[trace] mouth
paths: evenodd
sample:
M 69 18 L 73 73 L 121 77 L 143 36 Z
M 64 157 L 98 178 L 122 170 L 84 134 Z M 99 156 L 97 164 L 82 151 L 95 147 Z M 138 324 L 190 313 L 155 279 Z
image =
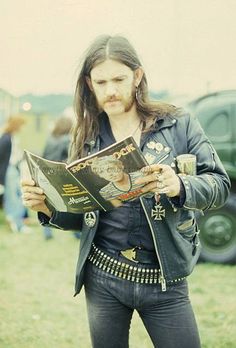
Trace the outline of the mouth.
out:
M 104 103 L 108 105 L 113 105 L 120 102 L 120 100 L 109 100 Z

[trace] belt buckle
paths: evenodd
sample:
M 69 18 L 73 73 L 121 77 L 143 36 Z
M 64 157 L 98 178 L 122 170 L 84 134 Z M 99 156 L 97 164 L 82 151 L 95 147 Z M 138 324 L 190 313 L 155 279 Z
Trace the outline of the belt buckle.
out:
M 136 253 L 137 247 L 135 247 L 131 249 L 128 249 L 120 251 L 121 255 L 128 259 L 129 260 L 134 262 L 137 263 L 140 261 L 136 260 Z

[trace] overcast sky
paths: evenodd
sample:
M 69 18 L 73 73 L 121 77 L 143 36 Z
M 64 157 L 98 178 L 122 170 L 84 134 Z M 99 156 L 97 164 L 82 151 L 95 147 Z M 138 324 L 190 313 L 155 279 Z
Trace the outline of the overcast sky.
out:
M 132 42 L 139 54 L 147 74 L 150 87 L 155 90 L 168 89 L 176 93 L 200 93 L 219 88 L 236 88 L 236 0 L 230 0 L 52 0 L 0 0 L 0 87 L 17 96 L 29 92 L 38 94 L 57 93 L 73 93 L 77 75 L 76 69 L 82 53 L 96 36 L 102 34 L 121 34 L 127 37 Z

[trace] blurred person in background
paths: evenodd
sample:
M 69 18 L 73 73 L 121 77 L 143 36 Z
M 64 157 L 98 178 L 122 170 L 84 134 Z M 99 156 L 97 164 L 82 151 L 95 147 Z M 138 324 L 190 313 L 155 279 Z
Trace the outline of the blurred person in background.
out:
M 62 162 L 66 162 L 68 158 L 68 151 L 71 138 L 71 134 L 70 134 L 73 123 L 72 118 L 67 116 L 62 116 L 57 118 L 54 122 L 53 128 L 48 137 L 42 155 L 42 157 L 49 160 Z
M 95 153 L 132 134 L 137 144 L 150 165 L 142 169 L 145 175 L 136 180 L 136 184 L 144 184 L 143 193 L 149 192 L 149 196 L 126 202 L 110 211 L 96 211 L 79 214 L 51 211 L 46 207 L 44 191 L 35 185 L 34 180 L 25 180 L 22 184 L 24 204 L 37 212 L 41 223 L 67 230 L 82 228 L 79 256 L 76 273 L 75 296 L 79 293 L 83 285 L 86 297 L 92 348 L 127 348 L 129 344 L 129 332 L 134 309 L 138 312 L 155 347 L 162 348 L 197 348 L 201 346 L 197 325 L 189 296 L 187 277 L 193 270 L 199 256 L 200 248 L 195 212 L 218 208 L 224 204 L 229 195 L 230 181 L 216 153 L 199 124 L 198 120 L 186 112 L 166 103 L 150 101 L 149 97 L 146 76 L 136 51 L 125 37 L 104 35 L 96 39 L 85 53 L 76 86 L 75 101 L 77 117 L 77 124 L 74 130 L 70 161 Z M 191 153 L 197 157 L 196 174 L 186 175 L 177 171 L 176 156 L 185 153 Z
M 53 128 L 48 137 L 42 155 L 42 157 L 48 160 L 56 161 L 61 162 L 67 162 L 69 145 L 71 140 L 71 130 L 73 125 L 73 121 L 72 117 L 68 116 L 61 116 L 56 119 L 54 123 Z M 48 226 L 43 226 L 43 230 L 44 236 L 46 240 L 53 238 L 52 229 Z M 74 232 L 75 237 L 79 238 L 81 232 Z
M 25 118 L 20 115 L 14 115 L 9 117 L 1 129 L 0 146 L 0 182 L 3 193 L 3 207 L 7 221 L 10 227 L 13 232 L 22 232 L 26 233 L 30 231 L 27 225 L 26 227 L 24 220 L 27 216 L 27 210 L 22 203 L 20 184 L 20 168 L 22 163 L 23 153 L 19 146 L 18 142 L 17 135 L 25 124 L 26 122 Z
M 6 124 L 0 130 L 0 207 L 2 207 L 3 201 L 5 181 L 7 169 L 9 164 L 12 146 L 11 135 L 9 132 L 9 126 L 10 125 Z

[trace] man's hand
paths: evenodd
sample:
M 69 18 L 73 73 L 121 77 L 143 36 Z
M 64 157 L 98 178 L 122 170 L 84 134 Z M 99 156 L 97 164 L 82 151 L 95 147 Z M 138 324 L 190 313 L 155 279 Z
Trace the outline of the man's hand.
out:
M 38 212 L 42 212 L 48 216 L 51 217 L 52 213 L 48 208 L 45 203 L 45 199 L 46 197 L 44 194 L 43 190 L 39 187 L 35 186 L 35 182 L 30 179 L 26 179 L 28 180 L 22 180 L 21 184 L 22 194 L 23 204 L 30 209 Z
M 142 184 L 146 185 L 142 189 L 143 193 L 152 192 L 157 194 L 165 193 L 169 197 L 174 197 L 179 196 L 180 192 L 180 180 L 178 176 L 175 172 L 169 165 L 159 164 L 155 164 L 142 168 L 142 172 L 145 174 L 144 177 L 137 179 L 136 182 L 138 184 Z

